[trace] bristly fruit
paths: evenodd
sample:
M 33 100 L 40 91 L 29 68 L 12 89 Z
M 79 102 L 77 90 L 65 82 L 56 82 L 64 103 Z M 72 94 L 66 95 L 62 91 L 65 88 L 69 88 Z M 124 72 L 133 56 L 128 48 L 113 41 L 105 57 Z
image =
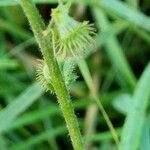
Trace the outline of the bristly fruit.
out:
M 64 79 L 67 86 L 68 90 L 70 89 L 70 85 L 76 81 L 77 77 L 76 73 L 74 72 L 75 68 L 75 62 L 73 60 L 69 59 L 68 59 L 64 61 L 63 65 L 63 69 L 62 70 Z
M 57 42 L 55 37 L 55 53 L 57 57 L 64 58 L 68 58 L 73 57 L 80 58 L 86 55 L 90 52 L 90 50 L 94 48 L 95 44 L 95 41 L 93 37 L 91 36 L 95 35 L 95 30 L 92 23 L 90 25 L 88 21 L 80 22 L 77 21 L 69 15 L 69 11 L 70 10 L 66 9 L 65 5 L 61 5 L 61 6 L 56 7 L 58 8 L 52 10 L 52 14 L 51 14 L 53 22 L 53 28 L 51 28 L 51 30 L 54 29 L 55 33 L 57 37 Z
M 38 63 L 38 67 L 37 71 L 36 78 L 39 83 L 41 83 L 41 84 L 44 88 L 46 91 L 51 91 L 49 92 L 54 93 L 53 84 L 52 86 L 51 79 L 48 68 L 46 64 L 43 60 L 39 60 Z
M 68 90 L 70 89 L 70 85 L 75 81 L 77 77 L 74 71 L 75 65 L 73 61 L 69 59 L 62 61 L 62 59 L 60 60 L 58 60 L 59 67 L 61 71 L 63 77 Z M 53 85 L 51 81 L 51 79 L 47 65 L 43 60 L 39 60 L 39 62 L 37 72 L 37 79 L 42 85 L 46 91 L 51 91 L 49 92 L 54 93 L 54 90 Z

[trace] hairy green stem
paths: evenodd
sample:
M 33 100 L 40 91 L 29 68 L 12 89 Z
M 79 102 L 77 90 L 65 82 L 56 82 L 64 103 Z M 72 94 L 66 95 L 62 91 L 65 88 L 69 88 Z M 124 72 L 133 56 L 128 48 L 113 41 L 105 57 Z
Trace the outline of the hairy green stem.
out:
M 20 0 L 20 3 L 29 21 L 31 27 L 34 33 L 36 39 L 38 43 L 44 58 L 45 62 L 47 63 L 52 81 L 53 86 L 58 99 L 58 102 L 60 106 L 64 116 L 69 132 L 73 146 L 75 150 L 83 150 L 83 147 L 82 140 L 78 124 L 77 119 L 74 113 L 69 94 L 67 90 L 62 76 L 56 60 L 53 54 L 53 49 L 51 48 L 49 40 L 45 37 L 43 35 L 43 31 L 45 27 L 45 26 L 32 0 Z

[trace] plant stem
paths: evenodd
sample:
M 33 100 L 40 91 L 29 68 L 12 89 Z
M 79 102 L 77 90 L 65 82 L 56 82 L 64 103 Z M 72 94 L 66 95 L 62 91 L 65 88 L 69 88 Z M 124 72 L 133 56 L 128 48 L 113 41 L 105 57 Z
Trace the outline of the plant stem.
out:
M 75 150 L 83 150 L 82 140 L 78 124 L 77 119 L 74 113 L 69 94 L 67 90 L 62 76 L 58 65 L 56 59 L 53 54 L 53 50 L 50 45 L 49 39 L 43 36 L 43 31 L 45 27 L 45 26 L 32 0 L 20 0 L 20 3 L 29 21 L 31 27 L 34 33 L 36 39 L 38 43 L 44 58 L 44 59 L 48 66 L 50 75 L 52 80 L 52 84 L 53 86 L 58 99 L 58 102 L 63 113 L 69 132 L 73 146 Z

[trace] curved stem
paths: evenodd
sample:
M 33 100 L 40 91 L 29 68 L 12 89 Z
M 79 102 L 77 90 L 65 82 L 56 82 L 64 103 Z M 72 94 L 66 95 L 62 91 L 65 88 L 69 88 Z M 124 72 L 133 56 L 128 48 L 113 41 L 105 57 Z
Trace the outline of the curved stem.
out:
M 51 47 L 48 39 L 44 36 L 43 35 L 43 31 L 45 27 L 44 23 L 43 23 L 39 14 L 35 6 L 32 1 L 33 0 L 20 0 L 20 3 L 29 21 L 31 27 L 34 33 L 36 39 L 38 43 L 44 58 L 45 62 L 47 63 L 52 81 L 53 86 L 58 99 L 58 102 L 63 113 L 69 132 L 73 146 L 75 150 L 81 150 L 85 149 L 83 147 L 82 140 L 78 124 L 77 119 L 74 113 L 69 94 L 66 87 L 58 65 L 53 53 L 53 49 Z

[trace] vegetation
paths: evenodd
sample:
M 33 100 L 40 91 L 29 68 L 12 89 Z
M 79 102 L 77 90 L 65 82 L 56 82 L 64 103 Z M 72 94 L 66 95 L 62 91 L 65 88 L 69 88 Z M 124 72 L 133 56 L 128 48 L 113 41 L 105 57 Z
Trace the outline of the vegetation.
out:
M 150 113 L 149 109 L 150 91 L 150 65 L 149 61 L 150 55 L 149 47 L 150 39 L 150 19 L 148 16 L 150 7 L 150 3 L 146 0 L 140 2 L 137 0 L 91 0 L 67 0 L 1 0 L 0 5 L 0 98 L 0 150 L 37 149 L 48 149 L 57 150 L 61 149 L 90 150 L 98 149 L 103 150 L 146 150 L 150 149 L 150 126 L 149 117 Z

